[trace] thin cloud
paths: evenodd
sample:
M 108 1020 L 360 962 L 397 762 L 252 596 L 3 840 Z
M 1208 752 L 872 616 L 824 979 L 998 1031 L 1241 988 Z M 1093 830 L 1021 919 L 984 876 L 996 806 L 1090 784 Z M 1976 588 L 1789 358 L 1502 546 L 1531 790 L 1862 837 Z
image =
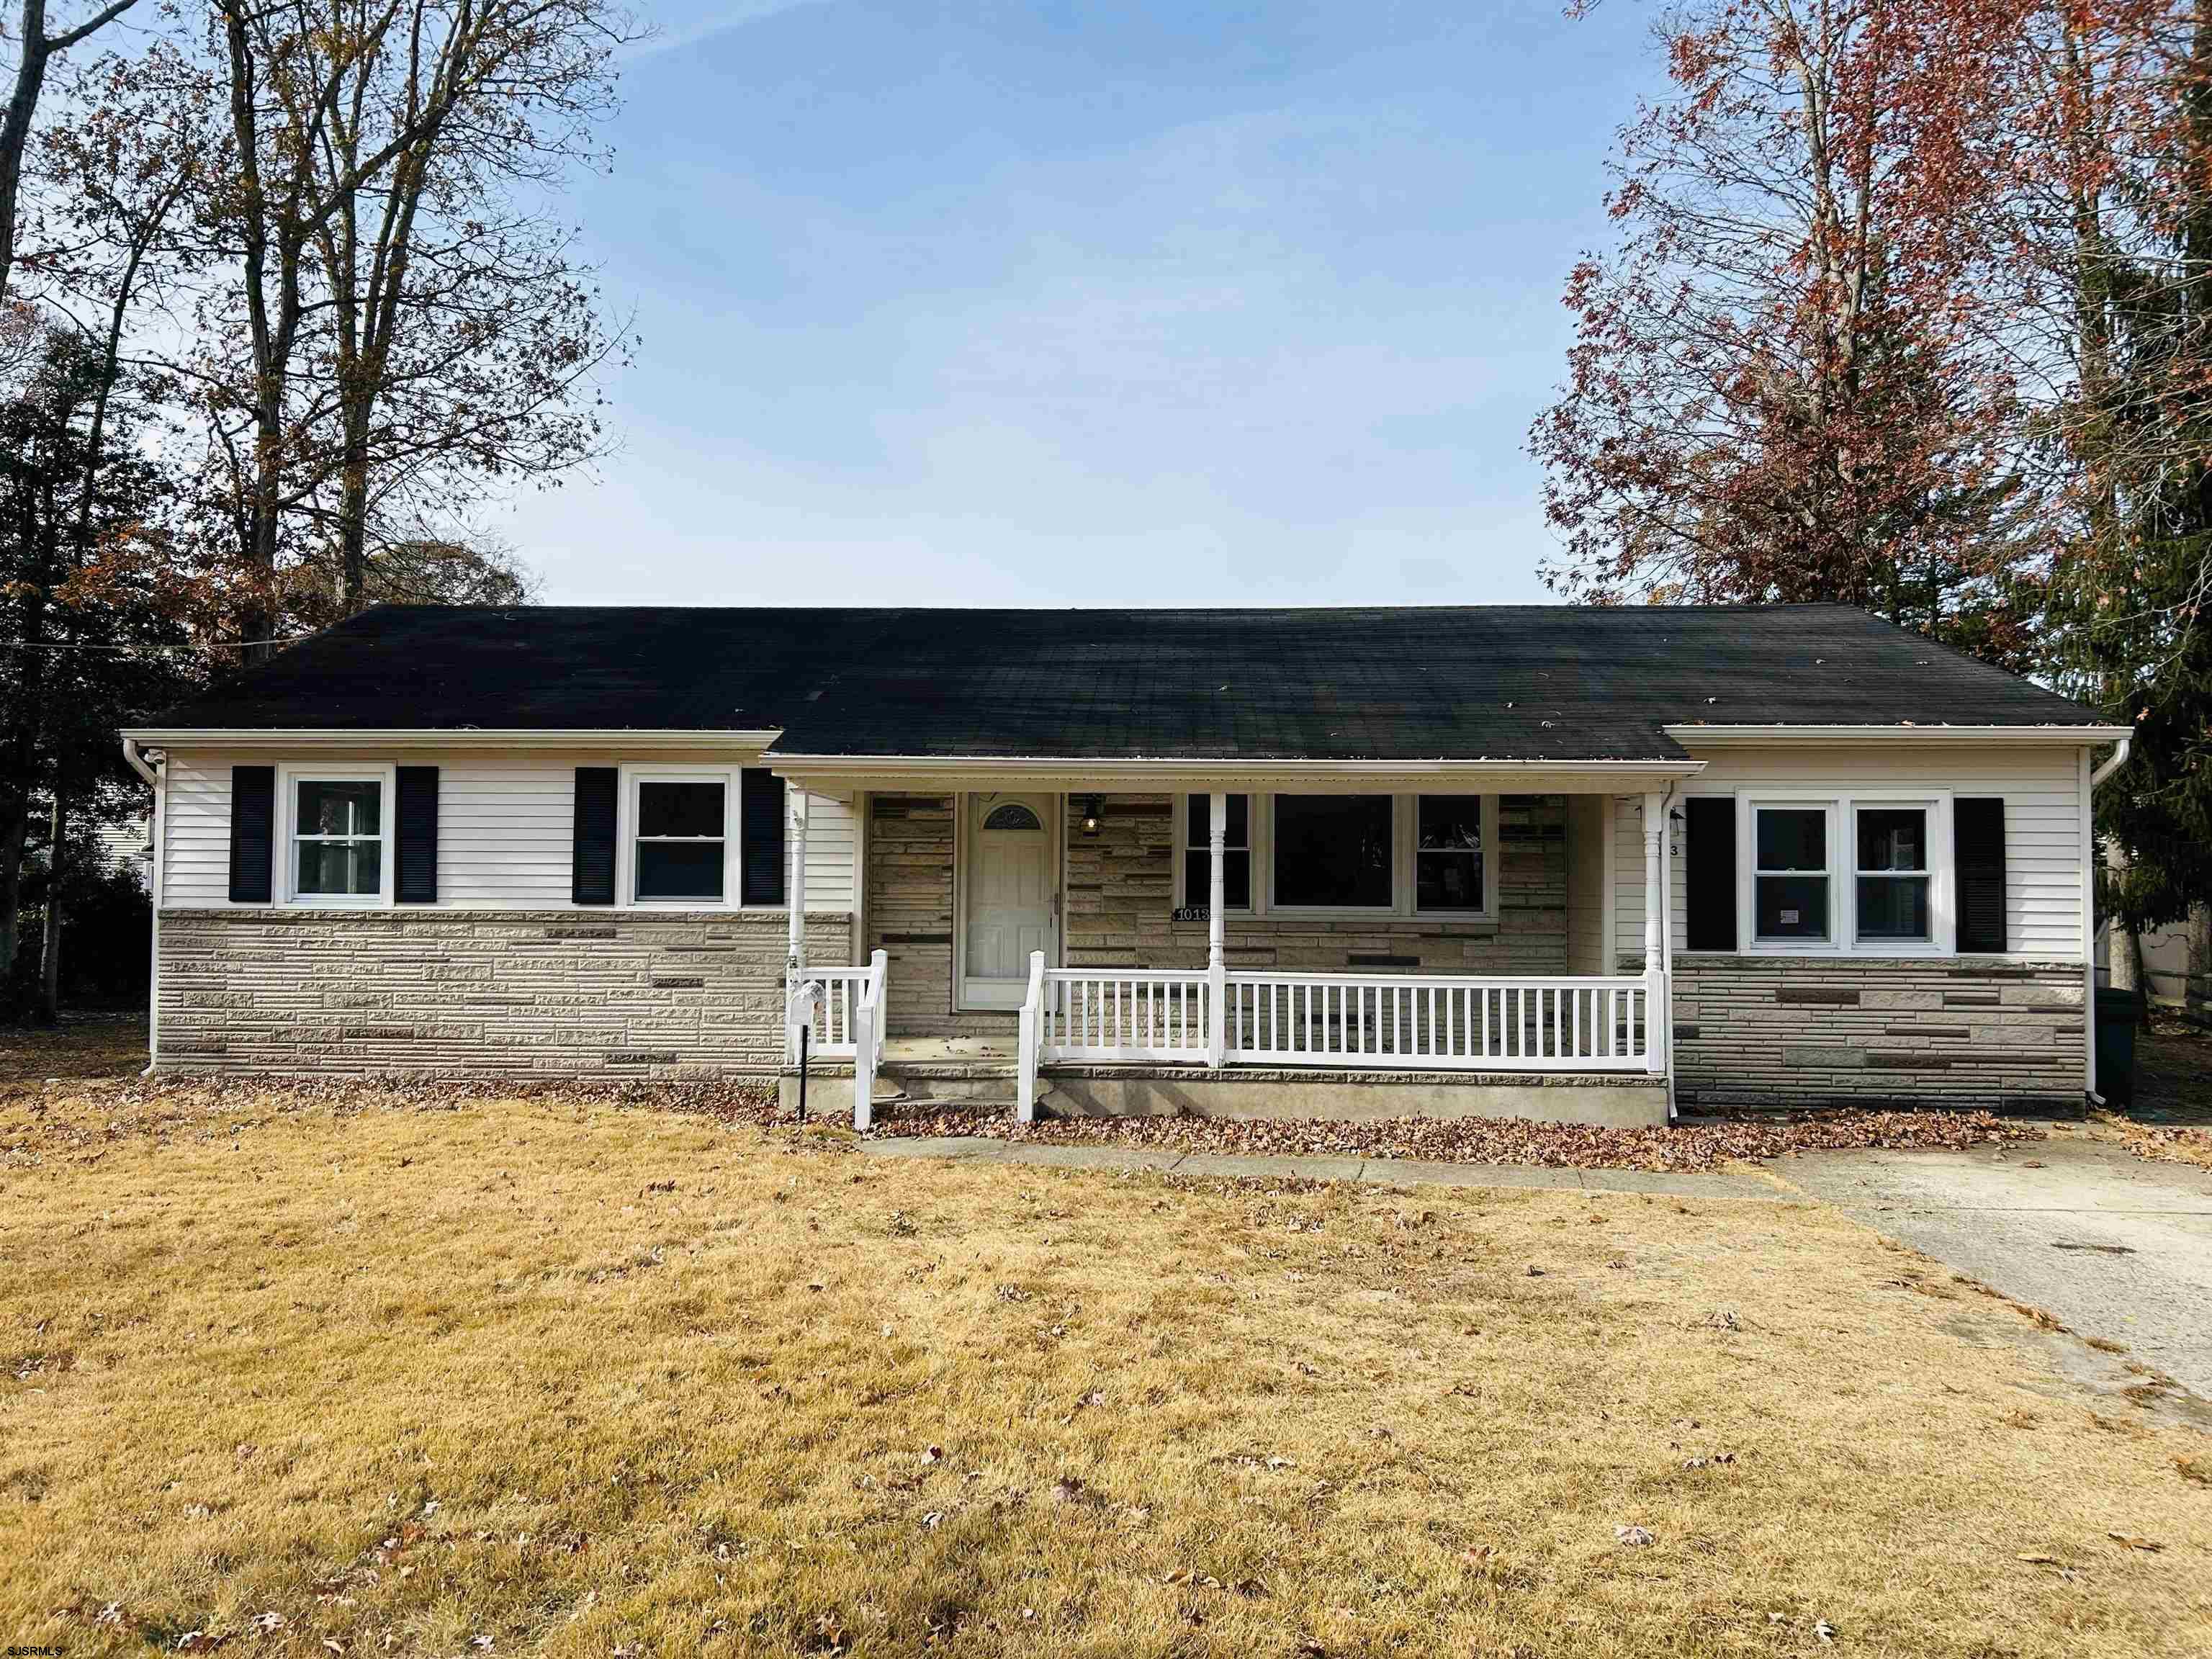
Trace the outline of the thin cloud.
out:
M 716 35 L 739 29 L 793 10 L 823 3 L 826 0 L 748 0 L 711 18 L 688 24 L 671 33 L 653 35 L 629 46 L 621 55 L 624 62 L 637 62 L 695 45 Z

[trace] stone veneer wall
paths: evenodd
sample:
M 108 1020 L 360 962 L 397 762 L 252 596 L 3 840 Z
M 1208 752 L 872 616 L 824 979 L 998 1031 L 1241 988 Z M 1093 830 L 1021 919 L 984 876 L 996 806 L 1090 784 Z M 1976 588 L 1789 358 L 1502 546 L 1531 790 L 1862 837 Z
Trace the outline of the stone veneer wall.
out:
M 2080 963 L 1973 963 L 1971 960 L 1677 956 L 1674 1005 L 1678 1103 L 1703 1106 L 1890 1103 L 1923 1105 L 2078 1104 L 2083 1091 L 2086 1036 L 2083 973 Z
M 1500 915 L 1496 921 L 1453 922 L 1431 918 L 1226 918 L 1226 959 L 1231 969 L 1410 970 L 1441 973 L 1565 973 L 1566 966 L 1565 798 L 1507 796 L 1500 800 Z M 887 951 L 888 1033 L 902 1036 L 1001 1033 L 1015 1024 L 1012 1013 L 952 1012 L 954 797 L 880 794 L 871 796 L 866 848 L 868 948 Z M 1083 836 L 1075 812 L 1066 812 L 1066 959 L 1071 966 L 1203 968 L 1208 933 L 1204 922 L 1175 923 L 1172 798 L 1163 795 L 1105 795 L 1099 835 Z
M 788 924 L 781 913 L 393 910 L 364 913 L 289 909 L 169 910 L 161 919 L 159 1057 L 162 1072 L 411 1073 L 529 1077 L 775 1076 L 782 1066 L 781 982 Z M 849 918 L 842 912 L 807 915 L 809 956 L 823 963 L 848 962 Z

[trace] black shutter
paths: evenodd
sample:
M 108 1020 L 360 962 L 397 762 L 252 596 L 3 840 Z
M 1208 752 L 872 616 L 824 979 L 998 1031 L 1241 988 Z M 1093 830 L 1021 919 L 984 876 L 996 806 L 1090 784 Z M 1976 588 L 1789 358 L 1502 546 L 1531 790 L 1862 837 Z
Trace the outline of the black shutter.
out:
M 2007 950 L 2006 901 L 2007 866 L 2004 801 L 2000 798 L 1960 798 L 1954 800 L 1954 866 L 1958 899 L 1957 949 L 1961 952 L 2002 952 Z
M 395 902 L 404 904 L 427 904 L 437 902 L 440 769 L 430 765 L 397 768 Z
M 786 787 L 784 781 L 766 769 L 744 769 L 741 773 L 741 902 L 746 905 L 781 906 L 787 900 Z
M 573 848 L 573 902 L 580 905 L 611 905 L 615 903 L 617 768 L 575 768 Z
M 1736 808 L 1730 797 L 1690 797 L 1684 803 L 1686 830 L 1685 866 L 1686 914 L 1686 948 L 1694 951 L 1734 951 L 1737 949 Z
M 232 775 L 229 884 L 228 896 L 233 903 L 266 903 L 271 902 L 272 888 L 275 767 L 265 766 L 234 766 Z

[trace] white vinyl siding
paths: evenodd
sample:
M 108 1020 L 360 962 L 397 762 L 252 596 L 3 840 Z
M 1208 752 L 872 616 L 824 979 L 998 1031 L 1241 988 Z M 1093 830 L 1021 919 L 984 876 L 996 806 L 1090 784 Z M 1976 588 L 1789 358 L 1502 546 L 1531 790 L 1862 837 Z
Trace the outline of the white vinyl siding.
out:
M 1763 790 L 1905 799 L 1922 790 L 1958 797 L 2002 797 L 2006 804 L 2007 955 L 2045 960 L 2080 960 L 2081 950 L 2079 749 L 2069 744 L 1972 747 L 1948 744 L 1913 749 L 1717 749 L 1705 753 L 1706 769 L 1676 794 L 1675 808 L 1684 793 L 1759 793 Z M 1644 860 L 1640 794 L 1615 800 L 1616 951 L 1640 960 L 1644 945 Z M 1686 948 L 1685 859 L 1674 858 L 1670 917 L 1675 951 Z M 1751 854 L 1739 839 L 1739 861 Z
M 440 769 L 439 908 L 564 909 L 571 907 L 574 768 L 660 763 L 665 757 L 603 754 L 348 751 L 343 756 L 196 752 L 171 754 L 168 762 L 164 906 L 172 909 L 228 904 L 231 769 L 234 764 L 349 765 L 362 763 L 434 765 Z M 806 904 L 810 912 L 853 908 L 854 813 L 848 803 L 815 796 L 810 805 Z

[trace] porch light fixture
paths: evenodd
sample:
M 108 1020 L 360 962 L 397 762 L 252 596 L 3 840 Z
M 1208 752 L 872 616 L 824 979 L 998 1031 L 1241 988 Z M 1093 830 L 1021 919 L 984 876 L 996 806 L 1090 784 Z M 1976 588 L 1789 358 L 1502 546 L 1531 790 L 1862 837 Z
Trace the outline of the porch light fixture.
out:
M 1087 837 L 1096 837 L 1100 831 L 1103 800 L 1100 795 L 1094 793 L 1086 797 L 1081 823 L 1082 833 Z

